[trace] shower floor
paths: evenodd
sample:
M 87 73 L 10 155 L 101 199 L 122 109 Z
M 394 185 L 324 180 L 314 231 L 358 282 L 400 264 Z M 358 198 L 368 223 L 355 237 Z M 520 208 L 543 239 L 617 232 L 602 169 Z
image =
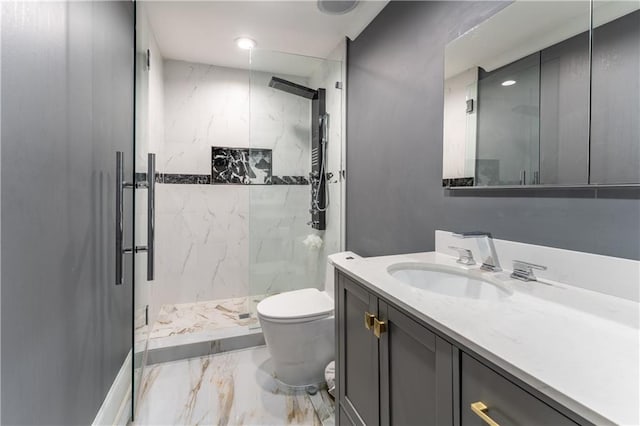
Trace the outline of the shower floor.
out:
M 147 368 L 142 380 L 140 400 L 136 412 L 135 425 L 184 425 L 188 424 L 247 425 L 320 425 L 327 426 L 335 424 L 333 402 L 324 389 L 313 395 L 302 392 L 294 392 L 281 389 L 273 377 L 270 358 L 266 346 L 252 348 L 177 361 L 155 364 Z
M 255 305 L 261 298 L 256 296 L 177 304 L 167 304 L 162 306 L 148 334 L 150 349 L 194 343 L 193 342 L 214 340 L 231 335 L 245 334 L 253 330 L 259 329 L 259 322 L 255 314 Z M 145 330 L 140 330 L 137 334 L 142 340 L 146 337 Z M 250 313 L 249 318 L 242 315 Z

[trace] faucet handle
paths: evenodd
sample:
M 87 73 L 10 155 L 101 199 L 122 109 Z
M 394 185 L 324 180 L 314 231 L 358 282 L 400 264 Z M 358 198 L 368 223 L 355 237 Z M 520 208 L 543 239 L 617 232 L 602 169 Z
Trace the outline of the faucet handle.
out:
M 546 266 L 530 263 L 525 261 L 517 260 L 513 260 L 513 271 L 510 277 L 524 281 L 536 281 L 537 279 L 534 274 L 533 270 L 547 270 Z
M 447 248 L 457 251 L 458 253 L 459 258 L 457 259 L 457 263 L 465 265 L 475 265 L 476 263 L 473 257 L 473 254 L 471 250 L 464 248 L 454 246 L 450 246 Z

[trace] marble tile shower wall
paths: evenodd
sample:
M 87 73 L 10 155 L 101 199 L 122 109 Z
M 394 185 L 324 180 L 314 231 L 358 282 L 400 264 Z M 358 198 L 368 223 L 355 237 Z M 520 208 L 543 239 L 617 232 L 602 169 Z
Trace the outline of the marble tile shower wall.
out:
M 272 74 L 171 60 L 164 60 L 164 106 L 165 130 L 164 145 L 158 155 L 158 169 L 164 173 L 183 174 L 209 174 L 211 170 L 210 157 L 211 146 L 268 148 L 273 150 L 273 175 L 305 175 L 309 172 L 310 104 L 308 100 L 269 88 L 268 83 Z M 285 77 L 301 84 L 308 84 L 304 79 L 289 76 Z
M 152 287 L 152 303 L 155 311 L 164 304 L 183 303 L 243 296 L 248 295 L 249 205 L 249 186 L 157 184 L 156 240 L 157 244 L 157 278 Z
M 326 87 L 326 108 L 330 118 L 329 123 L 329 135 L 327 149 L 327 171 L 334 176 L 329 180 L 328 191 L 329 207 L 327 213 L 327 229 L 323 233 L 324 243 L 320 251 L 316 256 L 322 259 L 315 271 L 314 282 L 322 284 L 325 280 L 326 267 L 325 269 L 327 256 L 341 251 L 342 245 L 342 182 L 340 176 L 341 170 L 344 168 L 342 154 L 343 143 L 342 138 L 343 125 L 342 120 L 343 95 L 346 90 L 346 82 L 342 74 L 342 65 L 345 60 L 346 45 L 343 41 L 329 56 L 330 61 L 326 61 L 310 76 L 309 81 L 311 87 Z M 335 86 L 338 81 L 342 84 L 343 89 L 337 89 Z
M 307 226 L 309 202 L 309 185 L 257 186 L 165 183 L 157 186 L 156 226 L 157 268 L 156 279 L 151 288 L 151 319 L 162 305 L 229 298 L 276 291 L 313 284 L 309 271 L 310 265 L 318 269 L 310 257 L 319 256 L 301 243 L 310 230 Z M 310 101 L 269 89 L 268 84 L 271 74 L 170 60 L 163 62 L 164 84 L 164 140 L 157 152 L 158 171 L 167 174 L 207 175 L 211 173 L 211 146 L 248 147 L 273 149 L 273 175 L 308 175 L 310 168 Z M 301 84 L 309 84 L 304 79 L 283 76 Z

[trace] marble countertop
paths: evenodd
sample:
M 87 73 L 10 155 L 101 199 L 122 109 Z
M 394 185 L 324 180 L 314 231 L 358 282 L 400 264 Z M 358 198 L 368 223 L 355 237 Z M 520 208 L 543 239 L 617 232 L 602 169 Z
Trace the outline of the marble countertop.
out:
M 431 252 L 403 255 L 347 259 L 349 252 L 330 255 L 329 260 L 334 266 L 391 302 L 500 367 L 550 398 L 595 424 L 615 424 L 640 425 L 640 303 L 552 281 L 538 282 L 524 282 L 511 279 L 508 271 L 496 273 L 480 271 L 477 266 L 465 267 L 456 263 L 455 258 L 441 253 Z M 478 276 L 499 286 L 512 294 L 497 301 L 475 300 L 449 296 L 415 288 L 401 282 L 387 273 L 387 268 L 394 263 L 421 262 L 463 268 L 472 276 Z

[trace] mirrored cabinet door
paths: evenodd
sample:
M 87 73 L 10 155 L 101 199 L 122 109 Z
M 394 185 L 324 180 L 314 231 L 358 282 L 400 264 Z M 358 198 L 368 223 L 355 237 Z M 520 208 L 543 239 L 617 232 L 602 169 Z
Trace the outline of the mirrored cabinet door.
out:
M 443 185 L 452 187 L 461 186 L 498 187 L 530 185 L 588 184 L 589 122 L 589 62 L 591 5 L 588 0 L 565 2 L 514 2 L 475 28 L 448 44 L 445 50 L 445 85 Z
M 567 185 L 584 184 L 588 182 L 589 144 L 589 31 L 585 31 L 541 51 L 540 66 L 540 178 L 536 183 L 546 185 L 554 184 Z
M 443 187 L 485 187 L 624 185 L 640 185 L 640 1 L 600 0 L 578 0 L 574 1 L 514 2 L 487 20 L 448 44 L 445 49 L 443 148 Z
M 590 184 L 629 184 L 640 183 L 640 1 L 594 1 L 593 8 L 592 59 L 591 132 L 591 149 Z

